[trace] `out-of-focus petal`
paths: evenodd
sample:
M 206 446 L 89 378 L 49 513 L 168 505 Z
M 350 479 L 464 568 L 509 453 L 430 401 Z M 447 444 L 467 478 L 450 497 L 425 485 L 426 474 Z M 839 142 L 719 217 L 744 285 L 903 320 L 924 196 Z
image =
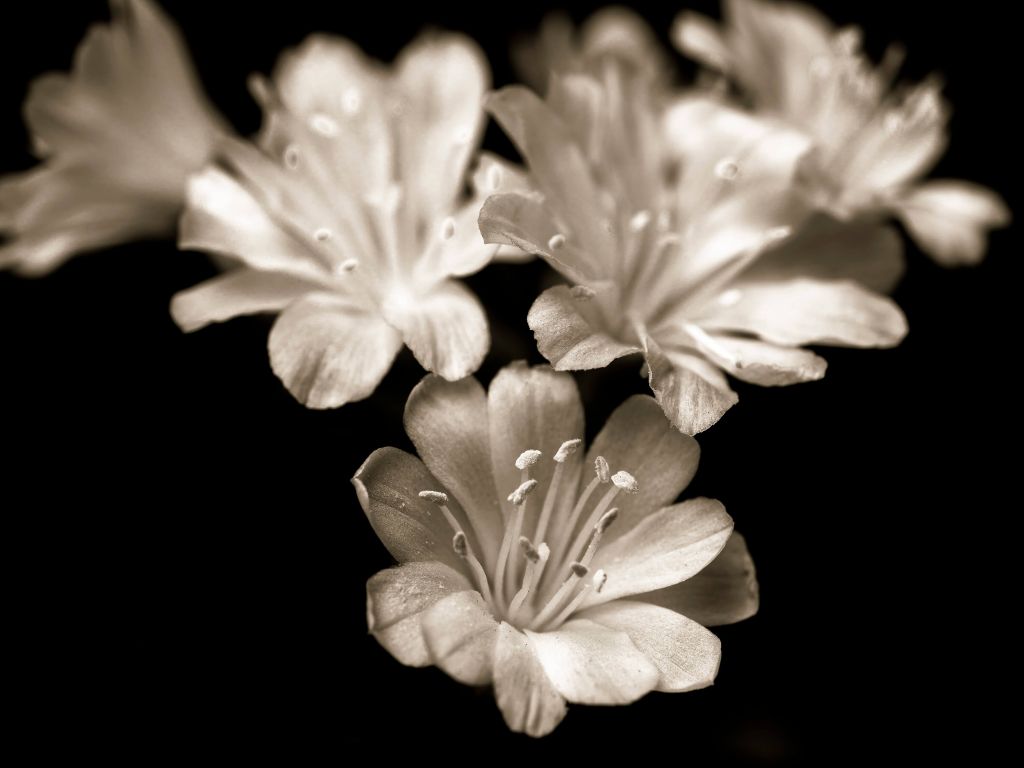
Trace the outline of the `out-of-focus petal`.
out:
M 170 308 L 173 319 L 184 332 L 191 332 L 212 323 L 224 321 L 242 315 L 280 311 L 294 301 L 311 292 L 317 291 L 320 285 L 305 281 L 288 274 L 260 271 L 242 267 L 210 279 L 188 289 L 178 292 L 172 299 Z
M 672 41 L 682 54 L 705 65 L 727 73 L 731 68 L 733 56 L 716 23 L 704 15 L 690 11 L 684 11 L 676 17 L 671 32 Z

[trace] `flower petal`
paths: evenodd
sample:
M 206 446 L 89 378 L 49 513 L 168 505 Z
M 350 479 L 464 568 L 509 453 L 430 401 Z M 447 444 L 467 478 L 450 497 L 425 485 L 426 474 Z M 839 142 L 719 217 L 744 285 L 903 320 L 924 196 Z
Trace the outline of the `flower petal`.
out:
M 738 533 L 733 533 L 726 545 L 714 560 L 694 576 L 678 584 L 635 596 L 635 600 L 652 603 L 684 615 L 705 626 L 715 626 L 735 623 L 756 614 L 759 604 L 759 590 L 755 569 L 744 538 Z
M 468 514 L 472 529 L 482 550 L 481 560 L 486 564 L 495 564 L 502 536 L 503 524 L 491 469 L 487 398 L 481 385 L 472 377 L 451 383 L 435 375 L 427 375 L 411 392 L 406 404 L 404 418 L 405 429 L 425 464 Z
M 413 562 L 379 572 L 367 581 L 367 621 L 370 632 L 401 664 L 420 667 L 432 664 L 433 660 L 421 630 L 421 621 L 425 612 L 439 601 L 453 593 L 458 594 L 471 588 L 463 575 L 438 562 Z
M 585 610 L 575 616 L 627 634 L 632 642 L 658 668 L 660 675 L 657 690 L 665 692 L 682 692 L 706 687 L 712 684 L 717 674 L 721 657 L 721 643 L 714 634 L 698 623 L 678 613 L 658 606 L 626 600 L 617 600 L 610 603 Z
M 574 379 L 569 375 L 552 371 L 548 366 L 527 366 L 522 360 L 502 368 L 491 382 L 488 397 L 490 455 L 493 463 L 493 475 L 502 500 L 522 482 L 521 471 L 514 466 L 518 455 L 527 450 L 540 450 L 542 458 L 530 468 L 530 475 L 539 482 L 538 499 L 547 491 L 556 465 L 552 459 L 563 442 L 584 437 L 584 415 L 581 399 Z M 559 498 L 555 503 L 567 502 L 576 490 L 582 461 L 582 451 L 577 451 L 564 462 Z M 524 535 L 532 535 L 541 504 L 530 501 L 525 511 Z M 504 500 L 507 515 L 512 513 L 512 505 Z
M 988 230 L 1006 226 L 1010 223 L 1011 213 L 999 196 L 989 189 L 968 182 L 943 180 L 928 182 L 915 187 L 895 204 L 897 212 L 913 237 L 927 253 L 944 266 L 952 266 L 976 264 L 983 258 L 987 243 Z
M 401 346 L 401 335 L 379 316 L 336 295 L 315 292 L 290 305 L 278 318 L 271 331 L 268 345 L 272 368 L 292 395 L 309 408 L 333 408 L 370 396 L 387 371 Z
M 561 722 L 567 711 L 565 699 L 555 689 L 543 669 L 527 636 L 507 623 L 502 622 L 498 629 L 495 651 L 494 682 L 495 699 L 510 730 L 525 733 L 533 737 L 540 737 L 548 734 Z
M 813 344 L 858 347 L 891 347 L 900 343 L 907 331 L 906 319 L 897 304 L 851 281 L 825 281 L 809 279 L 794 279 L 775 283 L 747 283 L 741 280 L 733 284 L 739 300 L 726 307 L 718 306 L 699 319 L 700 325 L 708 330 L 738 331 L 753 334 L 767 341 L 786 346 Z
M 824 359 L 807 350 L 776 345 L 760 341 L 718 334 L 701 334 L 702 339 L 698 340 L 698 347 L 708 358 L 738 379 L 763 386 L 785 386 L 798 383 L 819 380 L 824 376 L 827 364 Z
M 385 320 L 401 332 L 403 339 L 423 367 L 449 380 L 458 380 L 476 371 L 486 354 L 490 343 L 487 321 L 480 303 L 474 295 L 459 282 L 446 281 L 424 295 L 396 294 L 384 302 L 382 309 Z
M 738 397 L 729 387 L 724 377 L 704 360 L 692 355 L 664 351 L 649 335 L 644 341 L 650 386 L 660 406 L 673 425 L 684 434 L 692 435 L 704 431 L 716 423 L 726 411 L 738 402 Z
M 673 23 L 671 34 L 673 43 L 682 54 L 704 65 L 722 72 L 728 72 L 732 63 L 732 54 L 728 45 L 723 39 L 717 24 L 704 15 L 689 11 L 684 11 L 677 16 Z
M 317 290 L 320 286 L 287 274 L 272 272 L 263 272 L 243 267 L 235 269 L 177 293 L 172 299 L 170 308 L 173 319 L 184 332 L 191 332 L 212 323 L 224 321 L 240 315 L 279 311 L 294 301 L 309 293 Z
M 698 467 L 700 451 L 697 441 L 674 428 L 654 398 L 644 395 L 634 395 L 623 402 L 610 416 L 588 451 L 587 466 L 592 466 L 597 456 L 604 456 L 612 471 L 626 470 L 636 478 L 639 490 L 634 494 L 619 494 L 614 502 L 620 514 L 604 534 L 606 543 L 621 537 L 650 514 L 673 502 L 690 482 Z
M 232 177 L 217 168 L 208 168 L 189 179 L 186 200 L 186 207 L 181 219 L 179 231 L 179 248 L 223 255 L 237 259 L 253 269 L 286 272 L 311 280 L 321 280 L 324 271 L 314 262 L 307 247 L 279 226 L 256 199 Z
M 891 292 L 902 276 L 904 270 L 903 243 L 895 229 L 870 219 L 839 221 L 821 213 L 806 221 L 796 235 L 760 256 L 739 278 L 745 282 L 770 283 L 806 277 L 821 280 L 836 280 L 851 279 L 874 291 L 885 294 Z
M 585 606 L 602 604 L 620 597 L 636 595 L 679 583 L 695 575 L 716 557 L 723 548 L 733 530 L 733 522 L 721 503 L 712 499 L 698 498 L 668 507 L 646 517 L 626 533 L 599 549 L 593 563 L 593 569 L 604 569 L 608 580 L 600 593 L 592 593 L 584 602 Z
M 586 370 L 604 367 L 620 357 L 641 351 L 640 347 L 622 342 L 609 334 L 602 305 L 607 305 L 614 312 L 614 286 L 605 284 L 594 290 L 594 295 L 576 297 L 569 286 L 556 286 L 545 291 L 536 299 L 529 311 L 527 321 L 536 338 L 539 352 L 558 370 Z
M 459 572 L 465 572 L 465 564 L 456 554 L 452 546 L 453 532 L 443 516 L 434 504 L 417 496 L 421 490 L 439 490 L 443 487 L 418 458 L 396 448 L 387 447 L 375 450 L 357 471 L 352 480 L 361 506 L 375 532 L 393 557 L 400 563 L 423 561 L 438 561 Z M 463 514 L 456 500 L 449 499 L 449 507 L 456 516 Z
M 575 619 L 550 632 L 525 632 L 544 671 L 556 690 L 570 702 L 596 705 L 627 704 L 636 700 L 654 688 L 658 683 L 660 674 L 656 666 L 632 642 L 626 633 L 610 629 L 588 620 Z
M 403 95 L 402 118 L 399 122 L 401 177 L 417 221 L 424 224 L 435 222 L 450 212 L 462 188 L 469 159 L 478 144 L 483 120 L 483 95 L 489 87 L 490 79 L 486 58 L 471 38 L 456 34 L 423 35 L 402 51 L 395 64 L 397 85 Z
M 492 681 L 498 625 L 478 591 L 462 591 L 444 597 L 423 613 L 420 619 L 424 638 L 433 663 L 459 682 L 469 685 L 486 685 Z

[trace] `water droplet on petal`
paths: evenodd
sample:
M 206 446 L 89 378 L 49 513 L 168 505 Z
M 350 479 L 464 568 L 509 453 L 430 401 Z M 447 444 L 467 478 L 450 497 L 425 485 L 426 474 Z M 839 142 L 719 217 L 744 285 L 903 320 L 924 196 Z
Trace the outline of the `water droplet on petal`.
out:
M 740 171 L 737 163 L 731 158 L 724 158 L 715 164 L 714 172 L 717 177 L 726 181 L 734 181 L 738 176 Z
M 332 237 L 332 233 L 330 229 L 323 227 L 317 229 L 314 233 L 314 237 L 317 241 L 324 242 L 328 240 Z
M 358 266 L 358 260 L 351 258 L 342 262 L 335 267 L 335 271 L 340 274 L 349 273 L 355 270 Z
M 565 236 L 561 234 L 555 234 L 549 239 L 548 244 L 550 250 L 558 250 L 564 247 L 566 240 Z

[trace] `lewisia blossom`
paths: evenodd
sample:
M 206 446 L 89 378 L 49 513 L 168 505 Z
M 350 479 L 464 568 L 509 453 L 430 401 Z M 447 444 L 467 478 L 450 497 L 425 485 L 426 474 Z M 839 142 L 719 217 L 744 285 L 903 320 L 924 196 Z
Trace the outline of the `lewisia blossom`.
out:
M 613 413 L 587 453 L 582 446 L 584 419 L 579 395 L 571 376 L 517 362 L 498 372 L 487 393 L 473 377 L 454 383 L 429 375 L 412 391 L 405 410 L 405 428 L 423 460 L 391 447 L 374 451 L 352 479 L 371 525 L 400 565 L 377 574 L 367 582 L 369 629 L 397 660 L 411 666 L 436 665 L 465 685 L 491 685 L 508 727 L 538 737 L 553 730 L 566 714 L 566 703 L 627 704 L 652 690 L 679 692 L 711 685 L 720 666 L 720 641 L 703 626 L 736 622 L 757 612 L 758 594 L 752 561 L 722 504 L 707 498 L 672 504 L 697 470 L 698 443 L 672 428 L 650 396 L 633 396 Z
M 692 435 L 713 425 L 737 400 L 722 371 L 759 385 L 784 385 L 821 378 L 826 362 L 800 345 L 813 344 L 866 347 L 895 345 L 906 332 L 905 318 L 891 301 L 866 287 L 889 285 L 901 267 L 898 240 L 892 232 L 862 221 L 841 227 L 813 218 L 784 248 L 778 245 L 806 221 L 806 210 L 791 192 L 794 172 L 808 147 L 803 137 L 702 99 L 685 98 L 662 110 L 659 96 L 639 78 L 621 77 L 608 65 L 600 78 L 586 74 L 554 75 L 545 101 L 520 86 L 503 89 L 492 96 L 487 105 L 528 163 L 533 191 L 496 194 L 486 201 L 479 220 L 487 242 L 512 244 L 541 256 L 576 285 L 551 287 L 536 300 L 527 317 L 540 351 L 559 371 L 599 368 L 624 355 L 640 352 L 645 356 L 650 384 L 665 413 L 679 429 Z M 720 144 L 714 152 L 690 153 L 687 138 L 694 130 L 715 135 Z
M 477 147 L 483 122 L 482 99 L 489 82 L 485 60 L 475 44 L 459 35 L 424 37 L 407 48 L 391 68 L 367 59 L 353 43 L 340 38 L 314 36 L 280 61 L 272 82 L 254 80 L 254 92 L 264 105 L 265 123 L 256 147 L 239 141 L 224 144 L 222 167 L 211 167 L 191 180 L 179 245 L 228 257 L 234 269 L 177 295 L 171 304 L 174 318 L 186 332 L 245 313 L 280 312 L 268 339 L 272 369 L 296 398 L 311 408 L 335 407 L 370 395 L 405 342 L 425 369 L 456 380 L 476 370 L 490 345 L 486 319 L 478 300 L 453 277 L 476 272 L 494 256 L 496 247 L 485 245 L 475 222 L 484 196 L 495 189 L 517 189 L 516 173 L 495 158 L 483 157 L 473 177 L 473 194 L 463 195 L 467 168 Z
M 111 0 L 112 21 L 92 28 L 78 50 L 71 75 L 47 74 L 33 82 L 25 107 L 25 118 L 41 165 L 33 170 L 0 180 L 0 233 L 8 239 L 0 248 L 0 265 L 30 276 L 47 274 L 76 253 L 143 238 L 173 234 L 182 205 L 187 177 L 205 165 L 218 139 L 229 131 L 202 94 L 185 47 L 174 25 L 151 0 Z
M 685 53 L 734 80 L 751 101 L 758 114 L 783 121 L 813 138 L 814 151 L 809 154 L 801 176 L 816 205 L 839 217 L 890 212 L 898 216 L 921 247 L 944 266 L 978 263 L 985 253 L 987 230 L 1009 224 L 1009 210 L 993 191 L 964 181 L 919 181 L 937 161 L 946 147 L 949 110 L 941 98 L 939 82 L 931 79 L 911 88 L 893 89 L 892 82 L 903 53 L 895 46 L 889 49 L 880 67 L 874 68 L 860 50 L 861 36 L 857 27 L 838 30 L 818 12 L 803 5 L 762 0 L 725 0 L 725 24 L 722 28 L 701 15 L 687 12 L 679 16 L 673 35 L 678 46 Z

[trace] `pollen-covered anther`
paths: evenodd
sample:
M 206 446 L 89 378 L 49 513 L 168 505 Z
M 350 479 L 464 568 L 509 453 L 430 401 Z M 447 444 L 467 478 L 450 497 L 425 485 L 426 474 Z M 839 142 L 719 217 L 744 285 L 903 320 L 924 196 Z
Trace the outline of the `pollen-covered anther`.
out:
M 588 574 L 589 570 L 586 566 L 579 562 L 573 562 L 570 566 L 571 573 L 578 578 L 583 578 Z
M 451 240 L 455 233 L 456 226 L 453 217 L 447 217 L 442 223 L 440 235 L 442 241 L 446 241 Z
M 458 556 L 465 558 L 468 556 L 468 543 L 467 538 L 464 532 L 458 530 L 453 537 L 452 544 L 454 550 Z
M 554 251 L 559 250 L 565 246 L 566 242 L 566 238 L 564 235 L 559 233 L 549 238 L 548 243 L 549 248 Z
M 611 478 L 609 465 L 603 456 L 597 456 L 595 460 L 595 472 L 599 481 L 602 483 L 608 483 Z
M 515 462 L 516 469 L 523 470 L 536 464 L 542 455 L 541 451 L 534 449 L 528 449 L 519 455 Z
M 446 493 L 428 490 L 419 491 L 418 497 L 439 506 L 448 504 L 449 499 Z
M 596 291 L 588 286 L 578 285 L 574 285 L 570 290 L 571 297 L 577 300 L 588 300 L 593 299 L 596 295 Z
M 619 489 L 631 494 L 639 493 L 639 486 L 634 476 L 624 470 L 620 470 L 611 476 L 611 482 Z
M 576 453 L 582 444 L 583 440 L 578 438 L 563 442 L 553 457 L 554 462 L 563 463 L 572 455 Z
M 515 506 L 519 506 L 523 504 L 530 493 L 537 487 L 538 483 L 537 479 L 531 479 L 524 482 L 514 491 L 506 499 Z
M 608 578 L 607 573 L 602 569 L 598 569 L 595 574 L 592 580 L 592 585 L 595 593 L 599 593 L 603 590 Z
M 526 559 L 534 563 L 538 562 L 540 559 L 540 554 L 538 550 L 526 536 L 521 536 L 519 540 L 519 544 Z

